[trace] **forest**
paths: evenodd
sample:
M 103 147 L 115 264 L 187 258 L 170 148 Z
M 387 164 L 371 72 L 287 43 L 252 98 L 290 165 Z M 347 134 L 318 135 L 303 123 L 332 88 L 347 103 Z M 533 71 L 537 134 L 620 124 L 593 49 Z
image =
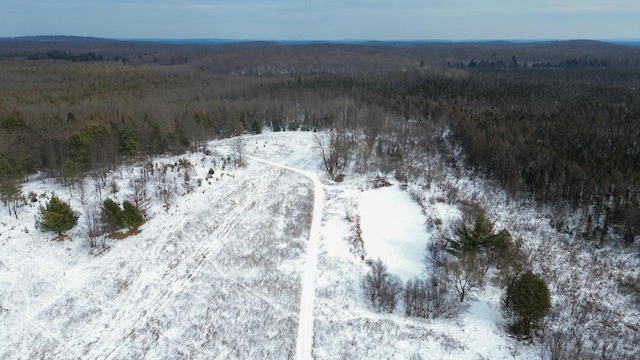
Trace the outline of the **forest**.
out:
M 558 209 L 557 228 L 602 245 L 614 234 L 629 244 L 637 240 L 640 229 L 640 48 L 593 41 L 567 41 L 536 43 L 439 43 L 287 44 L 263 42 L 224 44 L 175 44 L 64 37 L 0 39 L 0 182 L 18 184 L 39 173 L 66 182 L 85 175 L 100 176 L 120 164 L 163 154 L 203 150 L 204 141 L 250 132 L 330 129 L 339 133 L 362 134 L 366 144 L 352 145 L 357 170 L 391 173 L 404 182 L 422 170 L 413 166 L 407 154 L 426 156 L 435 151 L 446 152 L 453 167 L 461 159 L 467 170 L 496 181 L 514 197 L 529 197 Z M 583 227 L 564 222 L 563 212 L 581 213 L 588 220 Z M 386 161 L 366 162 L 373 150 Z M 453 147 L 443 146 L 444 133 Z

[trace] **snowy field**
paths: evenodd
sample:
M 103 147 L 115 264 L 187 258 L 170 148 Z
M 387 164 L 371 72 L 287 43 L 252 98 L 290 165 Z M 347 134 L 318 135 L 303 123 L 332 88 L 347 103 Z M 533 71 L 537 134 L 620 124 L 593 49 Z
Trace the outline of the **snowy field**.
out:
M 311 181 L 299 174 L 256 162 L 249 163 L 247 167 L 221 171 L 219 158 L 216 176 L 188 194 L 176 197 L 166 209 L 160 203 L 152 208 L 153 218 L 141 227 L 141 234 L 117 241 L 108 241 L 110 250 L 97 256 L 90 255 L 79 226 L 70 232 L 71 240 L 52 242 L 53 235 L 37 231 L 34 227 L 35 206 L 20 214 L 20 223 L 2 216 L 2 241 L 0 247 L 0 303 L 8 310 L 0 315 L 0 359 L 58 358 L 112 359 L 159 358 L 290 358 L 294 352 L 298 322 L 301 273 L 309 231 L 313 201 Z M 36 189 L 39 194 L 49 190 L 67 198 L 69 192 L 48 181 L 28 184 L 26 189 Z M 201 155 L 191 155 L 191 160 L 199 177 L 203 178 L 212 165 L 212 158 L 201 159 Z
M 529 346 L 507 336 L 500 308 L 501 289 L 493 284 L 473 293 L 457 316 L 436 320 L 405 317 L 402 301 L 392 314 L 379 314 L 369 307 L 359 284 L 368 269 L 363 260 L 381 258 L 402 281 L 428 272 L 422 261 L 427 243 L 441 238 L 462 215 L 455 203 L 441 200 L 447 196 L 443 186 L 410 184 L 407 192 L 398 184 L 374 190 L 371 184 L 374 174 L 366 176 L 347 174 L 344 182 L 336 183 L 324 175 L 311 132 L 284 132 L 245 137 L 246 166 L 237 168 L 223 160 L 232 152 L 234 140 L 215 141 L 207 145 L 214 155 L 189 154 L 173 158 L 154 159 L 154 163 L 176 163 L 180 157 L 191 162 L 191 191 L 177 185 L 176 195 L 167 204 L 155 198 L 140 233 L 121 240 L 108 240 L 105 252 L 92 251 L 85 238 L 82 219 L 66 241 L 52 241 L 53 235 L 36 230 L 37 203 L 29 206 L 16 219 L 0 212 L 0 307 L 0 359 L 236 359 L 283 359 L 311 357 L 321 359 L 545 359 L 544 352 L 534 344 Z M 442 182 L 458 188 L 459 197 L 481 200 L 492 206 L 488 214 L 501 227 L 508 227 L 514 236 L 527 236 L 529 247 L 540 252 L 549 251 L 542 239 L 555 234 L 542 214 L 510 201 L 480 180 L 445 175 Z M 567 295 L 558 289 L 565 276 L 574 278 L 575 286 L 587 286 L 585 278 L 561 270 L 568 250 L 556 244 L 551 247 L 555 253 L 537 268 L 557 273 L 558 283 L 549 285 L 556 303 Z M 48 179 L 26 183 L 22 192 L 36 191 L 41 205 L 54 193 L 80 209 L 78 194 Z M 127 197 L 127 182 L 141 169 L 135 166 L 109 174 L 123 189 L 114 195 L 120 202 Z M 623 325 L 638 326 L 637 312 L 616 317 Z M 553 327 L 561 327 L 567 315 L 555 314 Z M 587 255 L 572 259 L 571 266 L 589 263 Z M 624 304 L 616 294 L 607 294 L 606 302 Z M 599 279 L 601 285 L 612 290 L 613 280 Z M 631 256 L 621 269 L 638 265 Z M 410 193 L 422 195 L 422 206 L 412 199 Z M 184 170 L 176 168 L 173 179 L 182 179 Z M 210 167 L 216 174 L 206 180 Z M 356 246 L 360 236 L 364 247 Z M 586 289 L 579 296 L 589 296 Z

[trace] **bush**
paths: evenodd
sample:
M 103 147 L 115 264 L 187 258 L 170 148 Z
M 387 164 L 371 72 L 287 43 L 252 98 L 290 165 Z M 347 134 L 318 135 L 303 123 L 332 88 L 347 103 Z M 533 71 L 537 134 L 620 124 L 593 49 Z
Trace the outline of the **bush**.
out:
M 445 282 L 433 275 L 430 279 L 415 278 L 408 281 L 405 287 L 404 293 L 405 315 L 410 316 L 429 318 L 435 318 L 443 316 L 451 312 L 453 305 Z
M 54 195 L 46 205 L 46 207 L 40 206 L 40 210 L 42 217 L 40 224 L 42 229 L 49 231 L 53 231 L 60 235 L 74 227 L 77 224 L 78 218 L 77 212 L 73 211 L 69 204 L 62 201 L 56 196 Z
M 572 327 L 569 329 L 554 331 L 549 334 L 545 334 L 540 344 L 540 347 L 542 358 L 555 359 L 596 359 L 595 354 L 590 354 L 580 337 L 580 331 Z
M 378 311 L 391 313 L 395 308 L 397 301 L 397 297 L 402 291 L 402 285 L 400 279 L 396 276 L 388 273 L 386 265 L 379 259 L 374 261 L 369 260 L 367 263 L 371 268 L 363 280 L 362 285 L 364 291 L 373 308 Z

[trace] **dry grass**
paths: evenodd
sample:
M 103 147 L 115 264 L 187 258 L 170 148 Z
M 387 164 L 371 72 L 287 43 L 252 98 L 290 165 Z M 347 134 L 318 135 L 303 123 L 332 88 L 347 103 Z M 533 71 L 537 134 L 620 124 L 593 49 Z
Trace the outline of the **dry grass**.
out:
M 142 231 L 138 228 L 134 228 L 124 232 L 118 232 L 112 233 L 107 236 L 107 238 L 114 240 L 122 240 L 130 236 L 133 236 L 138 234 Z
M 57 235 L 51 240 L 56 241 L 62 242 L 66 240 L 72 240 L 72 239 L 69 235 L 65 234 L 61 234 Z

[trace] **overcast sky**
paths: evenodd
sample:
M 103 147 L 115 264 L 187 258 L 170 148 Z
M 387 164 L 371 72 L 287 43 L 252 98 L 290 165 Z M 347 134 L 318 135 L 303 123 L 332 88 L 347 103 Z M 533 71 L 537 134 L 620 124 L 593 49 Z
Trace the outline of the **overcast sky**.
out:
M 294 40 L 334 40 L 357 39 L 394 40 L 434 39 L 451 40 L 474 39 L 601 39 L 640 38 L 640 0 L 605 1 L 549 0 L 421 0 L 312 0 L 306 1 L 286 0 L 5 0 L 0 0 L 0 37 L 35 35 L 72 35 L 114 38 L 206 38 Z

